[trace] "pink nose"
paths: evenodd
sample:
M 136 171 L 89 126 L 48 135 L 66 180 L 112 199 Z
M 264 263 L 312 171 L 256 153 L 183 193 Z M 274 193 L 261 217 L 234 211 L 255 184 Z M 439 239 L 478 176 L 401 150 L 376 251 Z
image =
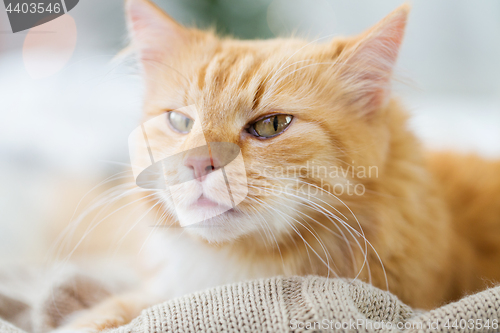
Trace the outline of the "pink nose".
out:
M 205 156 L 189 156 L 184 160 L 184 165 L 192 169 L 194 173 L 194 177 L 198 179 L 199 181 L 203 181 L 209 173 L 217 169 L 216 162 L 208 156 L 204 157 Z

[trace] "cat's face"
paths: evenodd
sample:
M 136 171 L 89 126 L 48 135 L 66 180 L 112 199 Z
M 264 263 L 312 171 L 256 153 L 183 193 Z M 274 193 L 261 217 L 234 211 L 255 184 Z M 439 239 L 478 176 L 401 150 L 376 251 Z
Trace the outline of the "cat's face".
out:
M 260 234 L 273 243 L 327 214 L 336 215 L 334 207 L 342 206 L 341 200 L 350 200 L 347 187 L 368 181 L 344 172 L 350 167 L 378 165 L 383 161 L 388 139 L 382 110 L 387 100 L 387 88 L 405 24 L 407 8 L 401 8 L 362 36 L 350 39 L 339 39 L 326 43 L 312 43 L 297 39 L 282 39 L 259 41 L 242 41 L 216 37 L 213 33 L 187 29 L 177 24 L 146 0 L 129 0 L 128 11 L 133 38 L 132 46 L 141 57 L 146 87 L 145 104 L 145 120 L 152 119 L 163 124 L 147 134 L 151 148 L 171 157 L 163 168 L 167 181 L 167 190 L 158 192 L 169 215 L 190 225 L 188 231 L 212 242 L 230 241 L 245 235 Z M 228 143 L 219 149 L 210 143 Z

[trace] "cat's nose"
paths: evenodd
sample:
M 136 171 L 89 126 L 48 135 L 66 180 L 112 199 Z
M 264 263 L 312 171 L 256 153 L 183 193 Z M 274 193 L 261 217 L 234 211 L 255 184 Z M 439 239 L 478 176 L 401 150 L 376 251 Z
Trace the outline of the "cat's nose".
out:
M 188 156 L 184 161 L 184 165 L 192 169 L 194 173 L 194 177 L 200 181 L 203 181 L 209 173 L 219 168 L 216 159 L 212 158 L 209 156 Z

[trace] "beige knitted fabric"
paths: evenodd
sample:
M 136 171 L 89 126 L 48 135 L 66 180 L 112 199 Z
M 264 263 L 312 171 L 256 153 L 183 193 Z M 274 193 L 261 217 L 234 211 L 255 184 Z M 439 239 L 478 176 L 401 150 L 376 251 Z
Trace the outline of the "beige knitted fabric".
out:
M 428 312 L 413 310 L 391 294 L 359 281 L 352 282 L 344 279 L 330 279 L 314 276 L 305 277 L 275 278 L 254 281 L 219 287 L 160 304 L 146 310 L 132 323 L 112 332 L 287 332 L 317 331 L 322 332 L 499 332 L 498 323 L 500 312 L 500 287 L 490 289 Z M 459 325 L 468 326 L 467 330 L 461 329 Z
M 398 300 L 396 296 L 359 281 L 310 276 L 306 277 L 279 277 L 222 286 L 165 302 L 144 310 L 141 315 L 129 324 L 107 333 L 206 332 L 300 332 L 305 331 L 326 332 L 330 331 L 361 332 L 497 332 L 500 313 L 500 287 L 490 289 L 428 312 L 414 310 Z M 0 287 L 0 316 L 7 321 L 0 320 L 0 333 L 24 333 L 18 327 L 23 326 L 27 332 L 45 332 L 57 327 L 58 323 L 73 311 L 93 305 L 99 298 L 103 298 L 115 288 L 86 274 L 73 271 L 64 278 L 58 277 L 50 286 L 51 293 L 43 293 L 35 300 L 19 300 L 12 296 L 6 297 Z

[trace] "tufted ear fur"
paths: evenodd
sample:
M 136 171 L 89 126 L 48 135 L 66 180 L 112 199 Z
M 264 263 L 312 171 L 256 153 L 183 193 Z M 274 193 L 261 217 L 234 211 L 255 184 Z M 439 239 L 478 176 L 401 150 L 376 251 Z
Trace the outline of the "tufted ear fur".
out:
M 340 64 L 340 74 L 342 79 L 348 86 L 352 88 L 352 102 L 359 103 L 360 108 L 366 113 L 370 113 L 378 109 L 386 103 L 390 88 L 390 82 L 399 51 L 403 38 L 408 15 L 410 8 L 406 3 L 398 8 L 373 27 L 355 39 L 343 52 L 339 60 Z

